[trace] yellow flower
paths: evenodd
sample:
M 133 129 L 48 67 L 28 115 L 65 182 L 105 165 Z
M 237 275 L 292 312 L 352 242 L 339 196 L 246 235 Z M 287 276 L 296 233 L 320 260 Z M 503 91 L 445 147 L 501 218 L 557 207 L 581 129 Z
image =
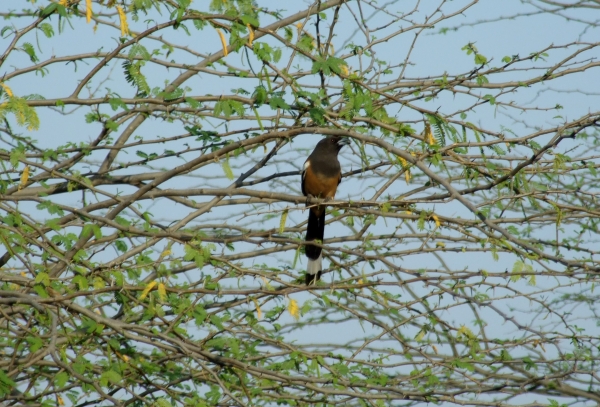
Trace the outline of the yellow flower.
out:
M 247 24 L 247 27 L 249 31 L 248 42 L 248 46 L 251 47 L 253 46 L 253 42 L 254 38 L 255 37 L 253 28 L 249 25 L 251 24 Z
M 9 97 L 13 97 L 13 93 L 11 89 L 5 84 L 4 83 L 0 83 L 0 85 L 4 90 L 7 96 Z
M 220 38 L 222 45 L 224 56 L 227 56 L 228 54 L 227 44 L 226 39 L 223 33 L 220 29 L 216 29 L 217 32 Z
M 297 321 L 300 317 L 300 309 L 299 309 L 297 301 L 293 299 L 290 299 L 289 302 L 288 307 L 288 311 L 292 317 Z
M 432 133 L 430 124 L 426 122 L 425 127 L 425 136 L 424 138 L 426 142 L 430 145 L 434 145 L 435 143 L 435 139 Z
M 441 224 L 439 219 L 437 215 L 434 214 L 433 213 L 432 218 L 435 222 L 436 226 L 436 228 L 439 228 Z
M 86 0 L 86 21 L 88 24 L 91 20 L 92 14 L 92 0 Z
M 407 161 L 404 158 L 398 157 L 402 166 L 405 171 L 405 179 L 407 184 L 411 183 L 410 182 L 411 176 Z
M 129 32 L 129 30 L 126 15 L 122 7 L 120 6 L 115 6 L 117 7 L 117 11 L 119 15 L 120 22 L 121 36 L 126 36 Z
M 144 300 L 147 296 L 150 291 L 157 285 L 157 282 L 155 281 L 150 282 L 143 291 L 139 298 L 140 301 Z
M 166 288 L 165 284 L 161 282 L 161 283 L 158 284 L 158 292 L 160 300 L 163 302 L 165 301 L 167 296 L 166 292 Z
M 29 176 L 30 170 L 28 166 L 26 166 L 23 171 L 22 175 L 21 176 L 21 182 L 18 188 L 19 190 L 27 183 Z
M 253 301 L 255 305 L 257 314 L 257 319 L 261 319 L 262 317 L 262 311 L 258 302 L 256 299 L 257 298 L 252 298 Z

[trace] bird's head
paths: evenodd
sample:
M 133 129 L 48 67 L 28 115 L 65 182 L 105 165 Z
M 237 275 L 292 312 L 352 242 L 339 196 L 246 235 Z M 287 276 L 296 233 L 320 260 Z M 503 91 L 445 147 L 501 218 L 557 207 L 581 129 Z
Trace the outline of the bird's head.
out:
M 334 136 L 328 136 L 320 141 L 317 145 L 322 145 L 323 147 L 328 149 L 333 148 L 338 152 L 340 151 L 343 146 L 351 144 L 350 143 L 350 139 L 346 137 Z

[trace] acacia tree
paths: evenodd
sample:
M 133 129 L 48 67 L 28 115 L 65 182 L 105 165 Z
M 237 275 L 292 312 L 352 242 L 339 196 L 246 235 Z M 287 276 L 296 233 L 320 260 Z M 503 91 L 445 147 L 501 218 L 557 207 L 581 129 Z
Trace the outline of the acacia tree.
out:
M 336 0 L 282 4 L 245 0 L 59 0 L 3 3 L 6 26 L 2 29 L 0 229 L 3 252 L 0 261 L 0 394 L 4 405 L 368 405 L 439 403 L 450 405 L 594 405 L 599 402 L 597 303 L 599 213 L 596 206 L 599 110 L 593 106 L 600 42 L 592 42 L 597 1 L 532 1 L 514 5 L 510 19 L 548 18 L 544 22 L 580 21 L 579 36 L 536 49 L 516 42 L 507 45 L 516 52 L 501 56 L 472 41 L 444 50 L 444 41 L 465 30 L 509 23 L 503 17 L 480 15 L 475 1 L 401 2 L 383 5 L 369 0 Z M 323 281 L 312 287 L 303 286 L 306 207 L 320 201 L 301 196 L 299 170 L 320 135 L 345 136 L 353 143 L 340 154 L 344 176 L 336 200 L 328 203 Z M 566 95 L 579 89 L 577 104 Z M 456 61 L 440 56 L 447 50 Z

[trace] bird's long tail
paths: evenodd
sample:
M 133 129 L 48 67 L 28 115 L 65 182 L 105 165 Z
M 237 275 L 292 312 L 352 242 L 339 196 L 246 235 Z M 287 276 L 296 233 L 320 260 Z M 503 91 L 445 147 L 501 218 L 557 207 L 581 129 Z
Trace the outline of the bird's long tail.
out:
M 320 279 L 322 267 L 322 248 L 312 245 L 305 245 L 305 253 L 308 259 L 306 278 L 306 285 L 314 284 Z M 306 237 L 305 240 L 308 242 L 318 240 L 322 243 L 324 238 L 325 218 L 325 212 L 324 208 L 317 211 L 321 213 L 315 213 L 312 208 L 309 213 Z

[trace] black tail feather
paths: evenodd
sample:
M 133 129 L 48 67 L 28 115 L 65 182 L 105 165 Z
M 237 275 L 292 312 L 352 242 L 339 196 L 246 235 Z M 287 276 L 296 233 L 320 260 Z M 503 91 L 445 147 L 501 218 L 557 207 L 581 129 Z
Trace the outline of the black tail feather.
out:
M 322 242 L 324 237 L 325 217 L 325 212 L 326 211 L 322 210 L 320 215 L 315 214 L 312 209 L 309 212 L 307 231 L 305 240 L 308 241 L 318 240 Z M 311 245 L 306 245 L 305 250 L 306 256 L 311 259 L 316 259 L 320 256 L 322 249 L 319 247 Z
M 312 274 L 306 273 L 305 278 L 305 283 L 307 286 L 316 284 L 317 281 L 319 281 L 322 273 L 320 270 L 317 274 Z
M 312 209 L 309 212 L 307 231 L 305 241 L 309 242 L 312 241 L 317 240 L 322 243 L 324 237 L 325 217 L 325 211 L 321 209 L 320 214 L 315 213 Z M 313 263 L 320 267 L 321 261 L 320 259 L 322 248 L 311 245 L 305 245 L 305 253 L 308 259 L 318 261 L 317 263 Z M 314 274 L 309 273 L 310 261 L 305 278 L 306 285 L 314 284 L 321 278 L 321 270 L 319 270 Z

